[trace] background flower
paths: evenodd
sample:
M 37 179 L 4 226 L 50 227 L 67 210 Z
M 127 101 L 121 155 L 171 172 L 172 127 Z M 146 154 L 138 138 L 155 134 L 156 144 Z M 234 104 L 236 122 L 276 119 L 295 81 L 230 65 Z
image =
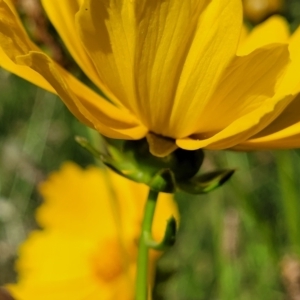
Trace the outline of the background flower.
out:
M 139 237 L 143 208 L 147 193 L 147 187 L 129 181 L 109 171 L 93 167 L 84 170 L 73 163 L 66 163 L 59 172 L 53 173 L 46 182 L 41 185 L 40 190 L 44 198 L 44 202 L 37 212 L 37 222 L 44 229 L 34 231 L 20 249 L 20 257 L 17 263 L 17 270 L 19 274 L 18 284 L 8 286 L 10 291 L 19 300 L 47 299 L 51 300 L 80 299 L 133 299 L 135 278 L 137 249 L 137 241 Z M 154 238 L 159 238 L 163 236 L 167 219 L 172 215 L 178 216 L 176 206 L 171 196 L 162 193 L 159 199 L 153 227 Z M 153 252 L 151 256 L 151 267 L 152 279 L 154 274 L 154 262 L 158 255 Z

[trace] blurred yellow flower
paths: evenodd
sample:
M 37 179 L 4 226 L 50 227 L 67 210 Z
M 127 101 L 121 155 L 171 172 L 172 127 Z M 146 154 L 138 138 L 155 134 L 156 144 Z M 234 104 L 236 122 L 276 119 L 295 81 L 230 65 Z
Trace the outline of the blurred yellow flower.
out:
M 0 63 L 2 67 L 58 95 L 78 119 L 108 137 L 119 139 L 139 139 L 148 135 L 153 145 L 174 142 L 170 147 L 152 147 L 156 149 L 164 149 L 162 153 L 153 153 L 164 156 L 174 149 L 174 144 L 189 151 L 200 148 L 221 149 L 236 147 L 242 144 L 244 149 L 260 147 L 256 137 L 272 135 L 272 141 L 264 140 L 263 148 L 300 147 L 299 128 L 282 119 L 280 115 L 300 106 L 298 101 L 292 102 L 300 89 L 300 78 L 297 71 L 300 67 L 300 62 L 295 51 L 300 42 L 300 29 L 288 45 L 287 41 L 270 41 L 251 52 L 236 55 L 242 27 L 242 0 L 163 0 L 125 0 L 41 0 L 46 12 L 73 57 L 85 73 L 104 93 L 110 102 L 94 92 L 57 64 L 30 41 L 25 32 L 10 0 L 0 0 Z M 274 33 L 280 30 L 282 24 L 275 24 Z M 281 136 L 275 136 L 274 132 L 281 131 Z M 299 123 L 299 116 L 293 122 Z
M 17 262 L 17 269 L 19 276 L 18 283 L 8 286 L 9 290 L 17 300 L 63 300 L 70 299 L 75 300 L 134 299 L 134 291 L 137 250 L 137 241 L 139 237 L 143 208 L 147 194 L 146 186 L 129 181 L 110 171 L 92 167 L 84 170 L 73 163 L 66 163 L 59 172 L 53 173 L 46 182 L 41 185 L 40 192 L 44 198 L 44 202 L 37 212 L 37 222 L 44 229 L 34 231 L 20 248 L 20 256 Z M 171 196 L 162 193 L 159 198 L 153 226 L 153 234 L 156 239 L 162 238 L 166 224 L 166 220 L 172 215 L 178 218 L 177 208 Z M 153 252 L 150 260 L 152 276 L 154 273 L 154 262 L 158 255 Z

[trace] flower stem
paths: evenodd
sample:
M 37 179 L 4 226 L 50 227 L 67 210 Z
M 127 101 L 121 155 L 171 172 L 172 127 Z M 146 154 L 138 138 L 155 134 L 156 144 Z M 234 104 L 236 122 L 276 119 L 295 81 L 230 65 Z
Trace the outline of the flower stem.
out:
M 282 209 L 285 219 L 286 229 L 286 233 L 289 240 L 290 245 L 299 255 L 300 251 L 299 220 L 299 213 L 300 209 L 297 182 L 298 181 L 295 167 L 294 163 L 295 159 L 292 157 L 293 152 L 285 150 L 280 151 L 276 151 L 275 154 L 279 181 L 282 199 Z
M 148 290 L 149 285 L 148 274 L 148 254 L 149 248 L 146 242 L 147 237 L 151 235 L 151 230 L 158 196 L 158 192 L 150 190 L 148 196 L 147 201 L 145 205 L 144 212 L 144 216 L 142 226 L 141 237 L 140 235 L 138 254 L 137 266 L 136 289 L 136 300 L 147 300 Z

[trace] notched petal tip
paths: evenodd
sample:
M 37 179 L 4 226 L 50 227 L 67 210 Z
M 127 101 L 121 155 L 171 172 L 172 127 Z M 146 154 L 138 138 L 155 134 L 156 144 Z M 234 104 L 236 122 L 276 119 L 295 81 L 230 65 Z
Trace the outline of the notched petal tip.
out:
M 264 22 L 257 26 L 248 34 L 241 39 L 238 50 L 238 55 L 246 55 L 254 50 L 267 45 L 275 43 L 280 43 L 287 44 L 290 35 L 289 26 L 287 20 L 282 17 L 277 15 L 271 17 Z

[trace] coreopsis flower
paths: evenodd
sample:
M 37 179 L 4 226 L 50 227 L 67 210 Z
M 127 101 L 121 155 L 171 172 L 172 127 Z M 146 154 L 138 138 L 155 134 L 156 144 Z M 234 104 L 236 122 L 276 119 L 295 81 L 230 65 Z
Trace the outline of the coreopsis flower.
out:
M 295 105 L 299 109 L 299 101 L 292 102 L 300 88 L 299 69 L 300 63 L 295 50 L 299 44 L 300 34 L 298 30 L 288 46 L 287 41 L 272 41 L 250 52 L 241 54 L 237 53 L 242 27 L 242 0 L 164 0 L 142 1 L 128 0 L 41 0 L 46 12 L 74 59 L 90 79 L 104 94 L 105 98 L 90 89 L 57 64 L 29 40 L 10 0 L 0 0 L 0 44 L 2 48 L 0 62 L 2 67 L 58 95 L 79 120 L 108 137 L 118 139 L 140 139 L 147 136 L 152 154 L 165 156 L 177 147 L 189 150 L 204 148 L 211 149 L 223 149 L 242 146 L 243 149 L 261 148 L 256 139 L 264 136 L 263 148 L 300 147 L 299 126 L 292 127 L 286 116 Z M 274 32 L 280 31 L 280 25 L 275 25 Z M 292 123 L 299 123 L 299 116 Z M 276 135 L 279 130 L 282 134 Z
M 17 267 L 19 278 L 17 283 L 7 287 L 10 293 L 18 300 L 64 300 L 68 299 L 77 300 L 134 299 L 134 291 L 137 250 L 137 243 L 139 238 L 143 208 L 147 192 L 147 188 L 143 185 L 134 183 L 110 171 L 92 167 L 84 170 L 73 163 L 66 163 L 61 170 L 51 175 L 40 187 L 40 192 L 44 198 L 44 202 L 37 211 L 37 222 L 43 229 L 33 231 L 20 249 Z M 153 224 L 153 237 L 159 239 L 163 237 L 167 219 L 172 215 L 178 217 L 176 206 L 171 196 L 162 193 L 158 201 L 158 205 Z M 152 279 L 154 262 L 159 255 L 153 252 L 150 259 Z

